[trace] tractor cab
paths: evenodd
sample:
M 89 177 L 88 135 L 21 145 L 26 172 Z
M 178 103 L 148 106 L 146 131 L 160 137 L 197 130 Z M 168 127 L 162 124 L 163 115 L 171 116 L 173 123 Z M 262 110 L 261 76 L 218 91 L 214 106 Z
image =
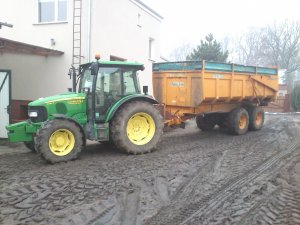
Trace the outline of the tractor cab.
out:
M 144 69 L 143 65 L 141 64 L 122 62 L 101 62 L 97 61 L 92 63 L 86 64 L 82 66 L 80 75 L 81 77 L 78 92 L 86 93 L 87 97 L 88 109 L 88 118 L 97 122 L 104 122 L 108 111 L 114 104 L 126 96 L 136 94 L 140 94 L 140 88 L 137 76 L 137 72 Z

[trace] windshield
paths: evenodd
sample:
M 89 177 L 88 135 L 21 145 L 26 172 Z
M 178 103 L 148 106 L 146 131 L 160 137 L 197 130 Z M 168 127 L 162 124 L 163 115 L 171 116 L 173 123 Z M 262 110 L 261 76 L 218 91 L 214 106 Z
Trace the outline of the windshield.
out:
M 102 89 L 108 92 L 111 91 L 118 91 L 120 95 L 126 95 L 131 94 L 140 93 L 140 89 L 138 80 L 137 75 L 137 70 L 133 68 L 113 67 L 103 67 L 99 68 L 98 75 L 96 81 L 96 89 Z M 92 92 L 93 84 L 95 76 L 91 75 L 91 70 L 87 68 L 83 71 L 79 88 L 79 92 L 84 92 L 84 90 L 88 88 Z

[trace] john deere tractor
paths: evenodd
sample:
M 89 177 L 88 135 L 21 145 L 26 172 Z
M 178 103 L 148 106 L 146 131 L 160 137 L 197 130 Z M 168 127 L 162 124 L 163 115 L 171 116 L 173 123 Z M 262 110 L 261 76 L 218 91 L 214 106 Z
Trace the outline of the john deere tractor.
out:
M 77 91 L 39 99 L 28 104 L 28 112 L 29 120 L 9 125 L 7 128 L 10 142 L 24 142 L 26 146 L 38 152 L 43 158 L 51 163 L 54 163 L 76 159 L 81 151 L 87 140 L 93 140 L 101 142 L 112 142 L 117 148 L 128 153 L 137 154 L 149 152 L 154 149 L 159 140 L 162 133 L 162 117 L 155 107 L 158 102 L 153 98 L 145 93 L 141 94 L 140 88 L 137 76 L 137 71 L 145 69 L 142 64 L 126 62 L 109 61 L 107 62 L 98 60 L 94 62 L 81 65 L 79 71 L 79 86 Z

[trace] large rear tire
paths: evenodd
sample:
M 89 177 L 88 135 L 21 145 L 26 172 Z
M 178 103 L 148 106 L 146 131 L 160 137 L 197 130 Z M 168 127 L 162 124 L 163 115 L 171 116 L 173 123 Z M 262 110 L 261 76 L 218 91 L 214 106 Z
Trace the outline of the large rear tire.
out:
M 202 116 L 203 115 L 200 115 L 196 116 L 196 123 L 198 128 L 205 132 L 206 131 L 212 131 L 214 128 L 216 124 L 212 117 L 210 115 L 206 115 Z
M 247 132 L 249 124 L 249 116 L 247 111 L 243 108 L 235 108 L 237 109 L 233 109 L 229 114 L 229 129 L 232 134 L 239 135 L 245 134 Z
M 155 148 L 160 139 L 162 135 L 163 124 L 161 115 L 154 107 L 152 104 L 145 102 L 135 101 L 127 104 L 120 109 L 116 114 L 111 123 L 111 137 L 113 141 L 117 148 L 128 153 L 136 154 L 140 154 L 150 152 Z
M 82 149 L 83 143 L 83 137 L 81 132 L 79 128 L 76 124 L 71 121 L 63 119 L 53 119 L 43 124 L 43 126 L 38 130 L 35 141 L 36 141 L 36 148 L 37 150 L 45 160 L 51 163 L 55 163 L 73 160 L 77 158 Z
M 262 107 L 251 107 L 248 109 L 249 119 L 249 130 L 254 131 L 260 130 L 263 127 L 264 121 L 265 116 L 264 111 Z

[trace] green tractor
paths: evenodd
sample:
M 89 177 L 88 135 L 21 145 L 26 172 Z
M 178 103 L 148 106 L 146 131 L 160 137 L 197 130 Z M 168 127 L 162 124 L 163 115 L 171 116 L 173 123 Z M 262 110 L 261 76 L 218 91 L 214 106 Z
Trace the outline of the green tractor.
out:
M 78 92 L 71 92 L 54 96 L 39 99 L 28 104 L 28 112 L 29 120 L 13 124 L 7 126 L 9 140 L 12 142 L 24 142 L 26 146 L 39 153 L 46 160 L 51 163 L 56 163 L 76 159 L 84 146 L 87 139 L 101 142 L 112 142 L 116 147 L 125 152 L 135 154 L 139 154 L 152 151 L 156 146 L 162 134 L 162 130 L 163 124 L 161 115 L 155 107 L 158 102 L 153 98 L 147 94 L 147 88 L 143 88 L 144 94 L 141 94 L 140 86 L 138 81 L 137 72 L 145 68 L 142 64 L 126 62 L 108 61 L 98 61 L 81 65 L 79 69 L 79 83 Z

